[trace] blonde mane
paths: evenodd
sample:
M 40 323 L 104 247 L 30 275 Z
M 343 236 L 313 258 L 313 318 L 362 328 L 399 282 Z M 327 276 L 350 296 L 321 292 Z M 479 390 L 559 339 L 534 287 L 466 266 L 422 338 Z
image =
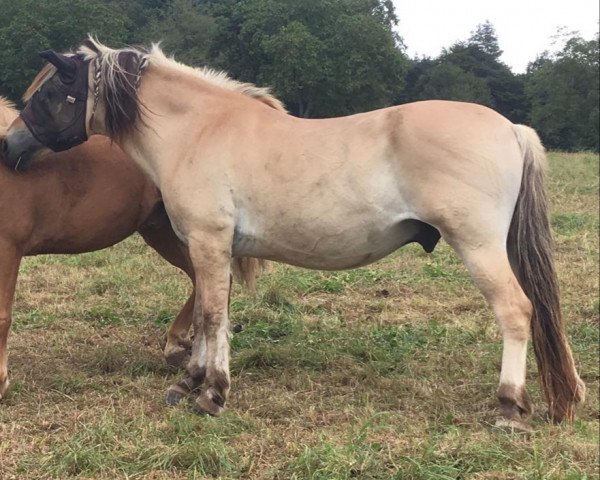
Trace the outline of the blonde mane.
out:
M 137 77 L 139 74 L 126 71 L 119 61 L 120 54 L 134 54 L 138 59 L 138 64 L 142 63 L 145 58 L 149 64 L 160 65 L 175 68 L 184 73 L 198 77 L 212 84 L 225 89 L 235 91 L 261 102 L 272 108 L 284 112 L 288 113 L 282 102 L 271 94 L 269 87 L 259 87 L 251 83 L 237 81 L 233 79 L 225 72 L 206 67 L 192 67 L 179 62 L 172 58 L 165 55 L 158 43 L 153 43 L 149 50 L 129 47 L 117 50 L 109 48 L 90 36 L 83 45 L 79 48 L 78 53 L 83 54 L 86 60 L 95 60 L 99 56 L 104 78 L 107 83 L 114 86 L 120 82 L 115 80 L 120 73 L 131 80 L 138 81 Z
M 19 113 L 15 105 L 11 101 L 4 97 L 0 96 L 0 138 L 4 138 L 6 131 L 12 122 L 18 117 Z
M 148 57 L 151 64 L 162 65 L 175 68 L 181 71 L 200 78 L 210 83 L 222 88 L 238 92 L 244 95 L 260 101 L 273 108 L 280 111 L 287 112 L 282 102 L 270 93 L 270 88 L 266 87 L 260 87 L 248 82 L 241 82 L 231 78 L 226 72 L 206 67 L 192 67 L 179 62 L 171 57 L 167 57 L 161 49 L 159 44 L 153 44 Z

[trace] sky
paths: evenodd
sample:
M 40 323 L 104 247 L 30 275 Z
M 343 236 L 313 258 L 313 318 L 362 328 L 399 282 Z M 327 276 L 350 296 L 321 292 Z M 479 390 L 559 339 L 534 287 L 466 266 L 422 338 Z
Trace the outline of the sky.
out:
M 397 15 L 400 21 L 397 29 L 404 41 L 409 56 L 422 55 L 434 57 L 440 54 L 442 48 L 447 47 L 460 40 L 466 40 L 479 24 L 488 20 L 494 25 L 503 54 L 501 60 L 510 66 L 514 73 L 524 73 L 528 63 L 535 60 L 536 56 L 546 50 L 555 51 L 561 49 L 562 43 L 552 44 L 552 37 L 559 27 L 566 27 L 566 32 L 578 30 L 585 39 L 591 40 L 598 30 L 599 11 L 598 0 L 401 0 L 393 0 Z

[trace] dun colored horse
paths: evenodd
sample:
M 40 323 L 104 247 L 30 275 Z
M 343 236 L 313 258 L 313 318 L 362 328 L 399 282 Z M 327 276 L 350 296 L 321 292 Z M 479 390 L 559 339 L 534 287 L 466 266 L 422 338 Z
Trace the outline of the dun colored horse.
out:
M 467 103 L 431 101 L 408 104 L 346 117 L 320 120 L 298 119 L 270 108 L 236 91 L 235 82 L 211 71 L 193 69 L 168 58 L 155 46 L 149 52 L 131 48 L 114 50 L 90 39 L 71 57 L 48 51 L 43 54 L 55 67 L 37 87 L 26 112 L 9 128 L 5 148 L 9 165 L 27 164 L 44 145 L 59 149 L 75 145 L 91 133 L 108 134 L 156 181 L 177 235 L 188 245 L 203 305 L 195 304 L 192 354 L 186 379 L 170 388 L 166 399 L 175 404 L 191 387 L 204 386 L 194 403 L 199 410 L 217 415 L 223 411 L 230 386 L 227 328 L 230 256 L 243 255 L 275 260 L 309 268 L 330 269 L 350 268 L 371 263 L 409 242 L 417 242 L 431 252 L 441 236 L 455 249 L 492 308 L 504 337 L 499 387 L 500 424 L 526 429 L 532 406 L 524 385 L 527 343 L 531 331 L 542 384 L 553 419 L 573 418 L 575 405 L 583 400 L 585 388 L 578 375 L 562 325 L 543 178 L 546 160 L 543 148 L 533 129 L 513 124 L 489 108 Z
M 67 152 L 50 155 L 53 161 L 40 163 L 25 175 L 14 172 L 0 164 L 0 399 L 8 389 L 7 360 L 7 339 L 11 322 L 11 312 L 20 261 L 23 256 L 47 253 L 81 253 L 105 248 L 121 241 L 137 231 L 162 257 L 194 278 L 193 270 L 186 248 L 174 234 L 163 206 L 159 191 L 130 159 L 106 137 L 96 136 L 84 144 Z M 194 299 L 193 293 L 168 330 L 165 357 L 168 363 L 178 365 L 187 355 L 190 346 L 187 335 L 192 319 Z M 247 283 L 252 283 L 258 265 L 256 259 L 245 259 L 235 264 L 237 275 Z M 0 97 L 0 138 L 6 128 L 18 115 L 18 111 L 6 100 Z

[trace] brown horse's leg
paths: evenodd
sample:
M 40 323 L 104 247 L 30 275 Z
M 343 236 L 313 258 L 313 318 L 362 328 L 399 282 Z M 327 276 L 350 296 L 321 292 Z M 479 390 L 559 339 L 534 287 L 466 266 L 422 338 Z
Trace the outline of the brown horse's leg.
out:
M 473 279 L 493 309 L 503 336 L 503 348 L 502 363 L 498 393 L 497 394 L 500 405 L 500 418 L 496 424 L 522 430 L 530 430 L 528 420 L 532 412 L 532 404 L 525 388 L 527 343 L 529 338 L 532 305 L 520 286 L 511 268 L 505 246 L 500 244 L 487 246 L 477 245 L 474 249 L 472 243 L 460 243 L 450 237 L 449 242 L 455 247 L 465 263 Z
M 0 399 L 5 395 L 9 385 L 8 374 L 8 362 L 7 339 L 11 324 L 12 307 L 19 266 L 21 257 L 14 246 L 8 243 L 0 242 Z
M 159 227 L 150 222 L 140 228 L 139 232 L 147 243 L 169 262 L 182 270 L 194 281 L 194 271 L 186 248 L 173 231 L 167 218 L 160 220 Z M 164 350 L 165 360 L 169 365 L 178 366 L 184 366 L 187 362 L 191 345 L 188 334 L 192 321 L 195 295 L 195 289 L 170 327 L 167 333 L 167 342 Z
M 167 342 L 164 349 L 164 355 L 166 363 L 172 366 L 185 367 L 189 359 L 192 343 L 188 336 L 188 334 L 192 321 L 195 297 L 195 291 L 193 291 L 167 332 Z

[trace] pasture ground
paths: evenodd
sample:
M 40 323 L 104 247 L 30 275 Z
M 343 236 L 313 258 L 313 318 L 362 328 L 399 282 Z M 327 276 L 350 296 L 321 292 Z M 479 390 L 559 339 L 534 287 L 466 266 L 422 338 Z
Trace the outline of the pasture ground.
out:
M 28 259 L 22 265 L 10 345 L 11 392 L 0 405 L 0 478 L 163 479 L 210 478 L 235 479 L 598 479 L 599 416 L 598 313 L 598 155 L 552 153 L 549 185 L 564 313 L 580 372 L 588 388 L 588 398 L 575 423 L 557 426 L 546 424 L 533 355 L 528 364 L 529 390 L 537 407 L 531 435 L 507 433 L 492 426 L 502 344 L 493 317 L 452 250 L 442 242 L 431 256 L 411 245 L 369 268 L 327 274 L 277 265 L 262 279 L 256 296 L 235 288 L 231 305 L 232 323 L 242 323 L 245 329 L 232 337 L 232 391 L 228 412 L 219 419 L 197 416 L 184 406 L 169 408 L 164 403 L 165 390 L 180 374 L 163 363 L 160 347 L 165 329 L 189 294 L 189 281 L 135 237 L 109 250 L 78 256 L 45 256 Z

